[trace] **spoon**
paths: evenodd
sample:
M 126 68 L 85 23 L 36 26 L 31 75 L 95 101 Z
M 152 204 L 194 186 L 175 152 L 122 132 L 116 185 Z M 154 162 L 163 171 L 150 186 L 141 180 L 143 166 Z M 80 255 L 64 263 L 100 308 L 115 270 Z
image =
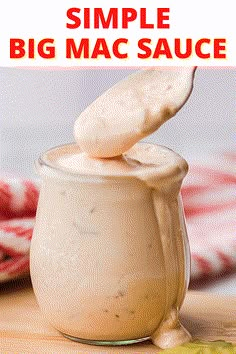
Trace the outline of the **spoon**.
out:
M 154 132 L 164 123 L 178 112 L 190 96 L 193 86 L 194 75 L 196 67 L 181 67 L 165 68 L 159 68 L 143 69 L 129 76 L 112 87 L 99 97 L 81 113 L 75 123 L 74 130 L 74 135 L 80 149 L 92 157 L 105 158 L 118 156 L 130 149 L 138 141 Z

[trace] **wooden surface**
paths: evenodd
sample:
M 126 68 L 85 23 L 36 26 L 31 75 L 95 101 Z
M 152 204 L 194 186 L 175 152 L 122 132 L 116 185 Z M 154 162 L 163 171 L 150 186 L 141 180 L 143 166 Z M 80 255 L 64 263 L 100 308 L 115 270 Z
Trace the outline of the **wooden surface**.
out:
M 40 311 L 36 302 L 29 279 L 21 281 L 0 285 L 0 354 L 16 354 L 59 354 L 84 353 L 88 354 L 93 353 L 105 354 L 110 353 L 133 353 L 137 354 L 142 353 L 156 353 L 159 351 L 151 343 L 147 342 L 125 347 L 98 347 L 79 344 L 66 339 L 62 336 L 47 323 Z M 209 340 L 215 340 L 220 339 L 236 343 L 236 297 L 221 296 L 192 291 L 188 293 L 181 313 L 182 321 L 194 337 Z

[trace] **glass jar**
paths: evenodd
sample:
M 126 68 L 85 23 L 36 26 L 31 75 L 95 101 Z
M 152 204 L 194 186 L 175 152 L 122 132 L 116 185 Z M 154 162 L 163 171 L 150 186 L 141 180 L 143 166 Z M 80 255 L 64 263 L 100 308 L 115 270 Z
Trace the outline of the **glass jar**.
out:
M 30 263 L 33 288 L 40 307 L 48 321 L 65 336 L 76 341 L 92 344 L 128 344 L 152 338 L 154 343 L 162 347 L 170 347 L 165 338 L 166 327 L 176 335 L 176 328 L 179 332 L 187 334 L 178 322 L 178 312 L 184 298 L 189 280 L 189 251 L 180 193 L 181 182 L 187 171 L 187 164 L 180 156 L 172 161 L 168 169 L 162 167 L 146 180 L 132 176 L 113 176 L 89 175 L 73 173 L 55 164 L 58 156 L 75 151 L 75 145 L 71 144 L 53 149 L 42 155 L 37 164 L 42 181 L 35 226 L 31 244 Z

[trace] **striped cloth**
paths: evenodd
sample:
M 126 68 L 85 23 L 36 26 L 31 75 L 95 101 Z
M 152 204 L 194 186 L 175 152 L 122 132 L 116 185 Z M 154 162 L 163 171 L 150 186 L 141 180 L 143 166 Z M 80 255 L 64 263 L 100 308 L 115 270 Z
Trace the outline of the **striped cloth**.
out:
M 236 175 L 213 168 L 193 165 L 190 169 L 189 174 L 182 188 L 182 193 L 191 252 L 191 279 L 194 280 L 203 276 L 221 274 L 231 271 L 236 268 L 236 187 Z
M 29 273 L 29 252 L 30 242 L 34 225 L 39 192 L 39 185 L 35 182 L 18 178 L 7 178 L 3 179 L 0 179 L 0 282 L 6 281 Z
M 187 226 L 190 244 L 192 265 L 191 270 L 191 279 L 194 280 L 206 275 L 214 275 L 236 269 L 236 224 L 235 219 L 236 203 L 235 194 L 236 176 L 231 173 L 209 167 L 193 165 L 190 169 L 188 176 L 182 188 L 182 194 L 186 216 Z M 39 192 L 39 186 L 37 182 L 15 178 L 2 178 L 0 181 L 0 282 L 6 281 L 29 273 L 29 250 L 34 224 Z M 233 161 L 236 155 L 226 156 Z

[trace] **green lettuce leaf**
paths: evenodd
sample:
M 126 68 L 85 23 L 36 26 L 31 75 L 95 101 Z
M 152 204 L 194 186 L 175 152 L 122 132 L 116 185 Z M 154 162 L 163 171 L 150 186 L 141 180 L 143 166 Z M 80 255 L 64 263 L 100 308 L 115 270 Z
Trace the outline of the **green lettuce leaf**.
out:
M 224 341 L 215 341 L 211 342 L 201 341 L 193 341 L 172 349 L 164 350 L 163 354 L 236 354 L 236 346 L 232 345 L 232 343 L 228 343 Z

